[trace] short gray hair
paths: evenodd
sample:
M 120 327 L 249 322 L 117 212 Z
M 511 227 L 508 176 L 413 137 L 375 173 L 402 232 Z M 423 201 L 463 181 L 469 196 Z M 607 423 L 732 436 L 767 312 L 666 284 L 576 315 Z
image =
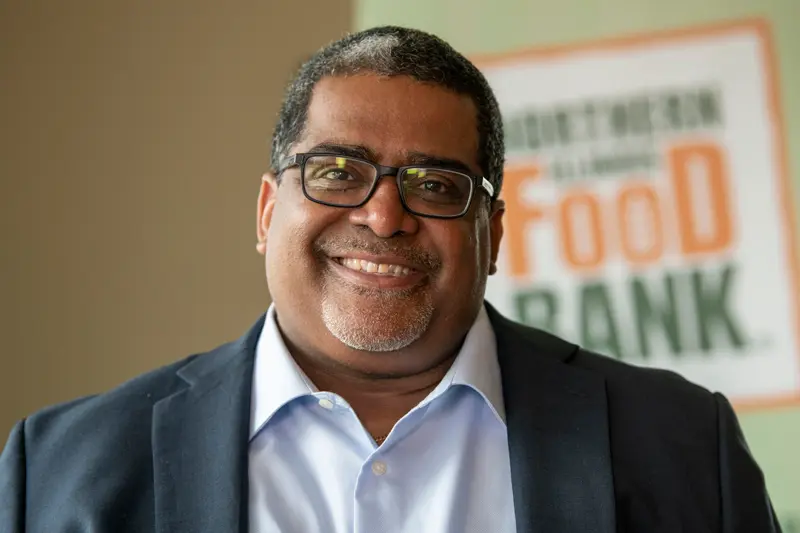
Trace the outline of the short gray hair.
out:
M 281 160 L 288 155 L 290 148 L 303 134 L 307 117 L 307 112 L 315 84 L 324 77 L 369 73 L 386 76 L 409 76 L 419 81 L 438 85 L 471 98 L 476 106 L 479 147 L 478 161 L 485 176 L 495 187 L 495 197 L 499 194 L 503 176 L 504 150 L 503 123 L 496 98 L 483 74 L 465 57 L 440 38 L 422 31 L 394 26 L 383 26 L 351 34 L 321 49 L 302 65 L 287 89 L 272 139 L 271 168 L 277 172 Z

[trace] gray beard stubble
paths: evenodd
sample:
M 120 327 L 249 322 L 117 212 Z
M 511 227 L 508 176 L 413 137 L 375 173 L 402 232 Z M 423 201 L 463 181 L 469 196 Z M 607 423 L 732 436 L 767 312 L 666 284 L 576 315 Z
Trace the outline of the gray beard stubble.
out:
M 355 287 L 350 285 L 345 289 L 363 297 L 375 299 L 379 304 L 377 311 L 373 308 L 366 312 L 353 316 L 358 311 L 349 311 L 343 308 L 340 299 L 330 294 L 330 287 L 326 282 L 321 311 L 323 322 L 328 330 L 345 345 L 356 350 L 374 352 L 389 352 L 399 350 L 408 346 L 422 336 L 430 324 L 433 314 L 433 304 L 428 294 L 422 294 L 421 302 L 416 296 L 418 289 L 395 291 L 385 291 Z M 396 312 L 398 308 L 404 309 L 401 313 Z M 400 326 L 391 326 L 401 321 Z

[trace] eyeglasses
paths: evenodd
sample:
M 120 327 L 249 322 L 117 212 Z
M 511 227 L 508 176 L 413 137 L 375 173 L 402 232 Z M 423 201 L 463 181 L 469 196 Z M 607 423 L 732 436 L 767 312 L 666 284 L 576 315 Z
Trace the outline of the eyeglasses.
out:
M 493 200 L 495 187 L 485 178 L 457 171 L 433 167 L 417 166 L 391 167 L 379 165 L 362 159 L 330 153 L 298 153 L 283 160 L 278 170 L 279 175 L 293 168 L 299 168 L 303 193 L 311 201 L 328 206 L 351 208 L 359 207 L 367 203 L 376 189 L 379 179 L 385 176 L 395 176 L 402 204 L 407 211 L 417 216 L 446 219 L 462 217 L 468 211 L 476 189 L 483 189 Z

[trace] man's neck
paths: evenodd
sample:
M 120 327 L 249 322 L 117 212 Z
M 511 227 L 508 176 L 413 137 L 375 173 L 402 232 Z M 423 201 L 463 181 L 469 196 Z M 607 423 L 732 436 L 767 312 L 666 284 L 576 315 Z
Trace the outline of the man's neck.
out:
M 441 381 L 455 360 L 456 353 L 451 354 L 431 368 L 415 374 L 391 377 L 378 377 L 362 374 L 352 369 L 342 367 L 328 362 L 322 363 L 298 353 L 292 353 L 298 365 L 319 390 L 327 391 L 337 394 L 346 400 L 355 412 L 366 429 L 376 438 L 384 437 L 388 434 L 397 421 L 427 397 L 430 393 Z

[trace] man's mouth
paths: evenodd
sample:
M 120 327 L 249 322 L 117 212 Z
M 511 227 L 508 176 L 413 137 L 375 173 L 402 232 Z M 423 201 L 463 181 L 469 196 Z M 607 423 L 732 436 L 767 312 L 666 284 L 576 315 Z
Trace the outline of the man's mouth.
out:
M 343 257 L 339 257 L 334 260 L 346 268 L 354 271 L 380 275 L 399 277 L 409 276 L 415 270 L 408 267 L 401 265 L 386 263 L 377 263 L 363 259 Z

